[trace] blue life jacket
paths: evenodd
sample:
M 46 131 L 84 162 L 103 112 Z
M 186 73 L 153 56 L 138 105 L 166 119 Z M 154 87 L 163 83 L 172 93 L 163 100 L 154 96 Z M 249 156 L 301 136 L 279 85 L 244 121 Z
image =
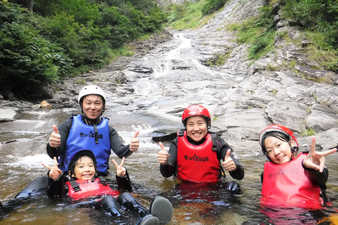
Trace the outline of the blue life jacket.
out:
M 111 146 L 109 132 L 109 121 L 107 118 L 103 118 L 100 124 L 96 126 L 90 125 L 85 124 L 82 119 L 82 115 L 72 116 L 73 120 L 73 123 L 71 128 L 69 134 L 66 144 L 66 148 L 63 156 L 61 156 L 61 169 L 64 173 L 68 171 L 68 164 L 70 163 L 71 159 L 77 152 L 81 150 L 88 149 L 92 151 L 96 158 L 97 164 L 97 170 L 107 175 L 108 171 L 108 165 L 109 157 L 111 153 Z

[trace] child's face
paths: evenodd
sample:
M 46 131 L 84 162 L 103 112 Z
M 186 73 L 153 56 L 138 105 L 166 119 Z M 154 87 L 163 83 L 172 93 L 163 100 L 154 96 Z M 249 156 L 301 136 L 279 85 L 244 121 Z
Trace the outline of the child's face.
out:
M 192 139 L 197 142 L 198 142 L 204 138 L 207 134 L 208 130 L 207 129 L 207 124 L 203 116 L 192 116 L 187 119 L 186 129 L 187 131 L 187 135 Z
M 289 143 L 285 141 L 283 141 L 277 138 L 270 136 L 265 139 L 265 146 L 267 153 L 268 156 L 272 162 L 276 164 L 280 164 L 284 163 L 289 162 L 292 156 L 291 149 Z
M 86 156 L 84 156 L 77 160 L 74 170 L 76 178 L 80 180 L 89 180 L 93 178 L 95 174 L 95 167 L 93 161 L 90 157 Z

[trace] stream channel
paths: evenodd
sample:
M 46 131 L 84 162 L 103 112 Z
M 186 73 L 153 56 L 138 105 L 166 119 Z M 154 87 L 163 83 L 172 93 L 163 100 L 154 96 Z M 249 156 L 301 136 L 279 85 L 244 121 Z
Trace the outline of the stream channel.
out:
M 126 159 L 125 163 L 135 189 L 133 193 L 141 203 L 148 207 L 152 198 L 157 195 L 165 196 L 172 202 L 174 213 L 170 224 L 334 224 L 338 217 L 335 213 L 337 207 L 338 153 L 326 158 L 330 174 L 328 182 L 328 194 L 332 200 L 332 207 L 315 212 L 298 209 L 274 209 L 265 214 L 259 204 L 261 186 L 260 175 L 263 170 L 263 165 L 266 160 L 260 153 L 260 148 L 257 140 L 239 143 L 240 138 L 226 136 L 228 130 L 222 127 L 221 117 L 230 106 L 230 102 L 240 98 L 242 94 L 232 90 L 246 78 L 246 74 L 227 70 L 214 70 L 201 64 L 199 60 L 203 58 L 202 44 L 198 46 L 194 37 L 175 32 L 171 41 L 158 46 L 147 54 L 129 63 L 123 71 L 129 81 L 125 84 L 117 86 L 111 89 L 105 88 L 107 95 L 107 105 L 104 116 L 110 118 L 110 123 L 118 132 L 123 142 L 128 143 L 135 132 L 139 131 L 140 146 L 138 151 Z M 174 178 L 165 179 L 160 175 L 157 154 L 160 148 L 156 137 L 164 134 L 173 134 L 182 128 L 180 118 L 183 111 L 187 106 L 197 102 L 207 107 L 213 116 L 212 131 L 217 131 L 233 146 L 245 171 L 245 178 L 238 182 L 241 187 L 241 193 L 236 195 L 227 192 L 226 183 L 233 180 L 229 175 L 221 187 L 212 187 L 178 188 Z M 0 200 L 4 204 L 27 186 L 34 178 L 46 175 L 47 171 L 40 163 L 47 163 L 52 165 L 53 161 L 47 156 L 45 148 L 53 124 L 58 125 L 80 110 L 75 108 L 62 109 L 43 109 L 17 110 L 13 121 L 0 123 Z M 78 207 L 62 199 L 50 199 L 42 194 L 16 205 L 10 213 L 0 220 L 0 224 L 82 224 L 136 224 L 138 220 L 137 216 L 131 215 L 127 218 L 117 221 L 108 215 L 88 207 Z M 151 73 L 138 72 L 131 68 L 153 68 Z M 161 139 L 167 149 L 173 136 L 167 135 L 167 139 Z M 114 166 L 111 162 L 110 167 L 112 173 Z M 101 73 L 103 77 L 111 71 Z M 116 156 L 110 157 L 120 161 Z M 268 119 L 265 125 L 269 125 Z M 256 130 L 256 136 L 260 130 Z

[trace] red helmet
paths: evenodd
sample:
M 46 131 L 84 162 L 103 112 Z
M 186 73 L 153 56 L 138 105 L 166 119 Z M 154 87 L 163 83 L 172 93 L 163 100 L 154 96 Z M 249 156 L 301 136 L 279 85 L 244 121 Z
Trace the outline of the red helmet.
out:
M 203 116 L 207 118 L 208 124 L 209 125 L 211 125 L 211 117 L 209 112 L 204 106 L 195 104 L 193 105 L 191 105 L 185 109 L 182 115 L 182 122 L 185 126 L 186 119 L 189 117 L 194 116 Z
M 293 138 L 297 145 L 298 148 L 299 146 L 299 145 L 296 137 L 295 137 L 293 132 L 289 129 L 283 126 L 276 124 L 269 126 L 262 131 L 259 136 L 259 142 L 262 147 L 262 140 L 265 134 L 269 132 L 275 131 L 283 133 L 287 135 L 291 136 L 291 138 Z

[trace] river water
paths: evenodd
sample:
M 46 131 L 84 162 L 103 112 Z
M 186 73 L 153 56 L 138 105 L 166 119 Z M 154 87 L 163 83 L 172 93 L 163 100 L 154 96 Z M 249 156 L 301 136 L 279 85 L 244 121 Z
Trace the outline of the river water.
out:
M 231 176 L 218 187 L 185 187 L 177 184 L 173 178 L 164 179 L 159 172 L 159 165 L 157 161 L 157 153 L 160 149 L 155 137 L 160 133 L 171 133 L 181 128 L 180 116 L 184 108 L 193 103 L 205 104 L 214 116 L 216 131 L 222 131 L 225 138 L 226 129 L 221 129 L 216 117 L 230 104 L 225 104 L 223 91 L 247 78 L 245 74 L 214 70 L 199 63 L 203 55 L 201 48 L 195 48 L 194 40 L 177 32 L 172 42 L 164 45 L 145 56 L 131 62 L 124 72 L 129 80 L 127 84 L 119 86 L 111 90 L 107 89 L 107 109 L 104 115 L 110 119 L 110 123 L 118 132 L 124 143 L 128 143 L 135 132 L 139 130 L 140 149 L 125 161 L 134 189 L 133 193 L 142 204 L 148 207 L 152 198 L 157 195 L 163 195 L 173 203 L 174 212 L 171 224 L 337 224 L 338 216 L 335 212 L 338 207 L 337 192 L 338 167 L 337 163 L 338 153 L 326 158 L 330 174 L 328 182 L 328 194 L 332 199 L 332 207 L 316 212 L 292 209 L 285 210 L 275 209 L 267 215 L 259 204 L 261 186 L 260 177 L 265 159 L 261 156 L 258 143 L 247 142 L 251 151 L 246 151 L 246 147 L 235 149 L 241 163 L 245 169 L 245 178 L 239 182 L 242 191 L 238 194 L 230 194 L 226 189 L 227 182 L 232 180 Z M 27 186 L 34 178 L 46 175 L 47 170 L 40 163 L 46 163 L 52 165 L 53 161 L 46 155 L 45 146 L 54 124 L 58 125 L 74 114 L 78 113 L 78 109 L 72 109 L 32 110 L 18 110 L 14 121 L 0 123 L 0 181 L 0 200 L 4 204 Z M 135 224 L 138 220 L 137 216 L 127 213 L 126 218 L 118 221 L 114 220 L 108 215 L 91 208 L 74 205 L 63 199 L 49 199 L 42 194 L 33 197 L 31 200 L 19 203 L 1 220 L 1 224 Z M 150 74 L 133 72 L 132 68 L 138 66 L 153 68 L 154 72 Z M 170 139 L 163 144 L 168 148 Z M 118 161 L 117 156 L 110 156 Z M 109 168 L 115 168 L 112 163 Z

